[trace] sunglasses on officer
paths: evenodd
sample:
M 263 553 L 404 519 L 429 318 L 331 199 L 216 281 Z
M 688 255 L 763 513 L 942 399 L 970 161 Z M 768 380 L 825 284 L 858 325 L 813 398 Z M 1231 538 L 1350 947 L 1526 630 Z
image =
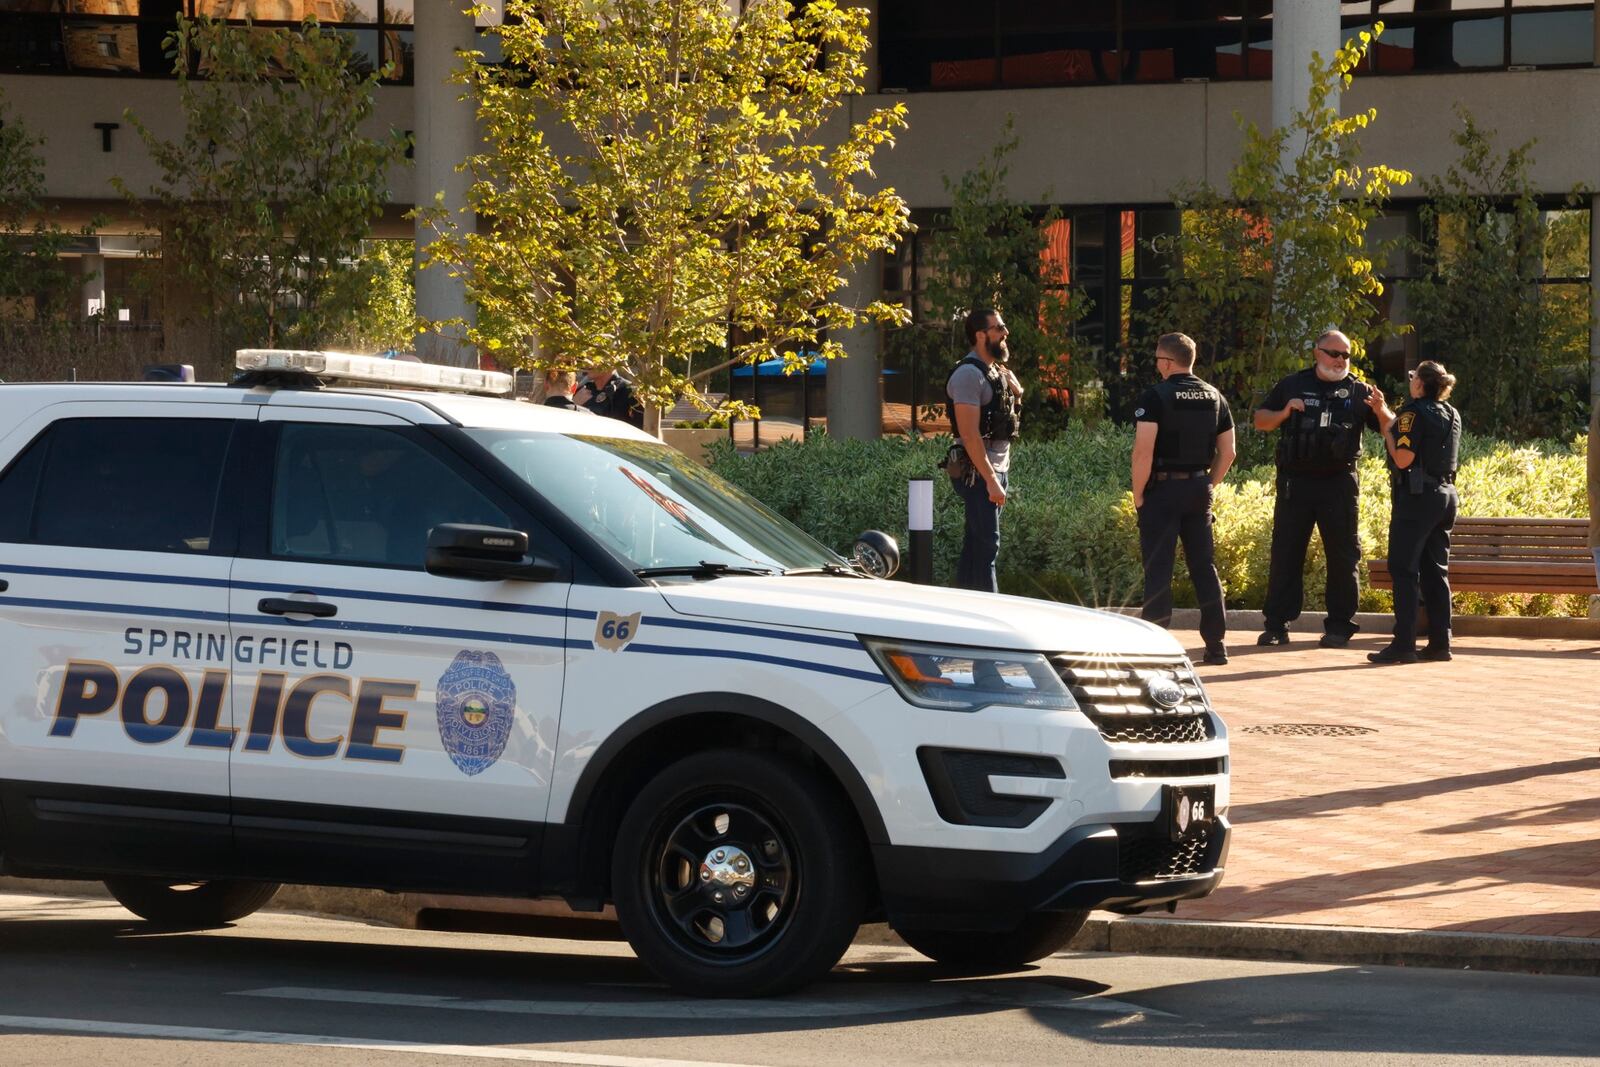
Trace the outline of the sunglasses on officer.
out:
M 1319 346 L 1316 350 L 1321 353 L 1331 358 L 1341 360 L 1348 360 L 1351 354 L 1347 351 L 1331 349 Z

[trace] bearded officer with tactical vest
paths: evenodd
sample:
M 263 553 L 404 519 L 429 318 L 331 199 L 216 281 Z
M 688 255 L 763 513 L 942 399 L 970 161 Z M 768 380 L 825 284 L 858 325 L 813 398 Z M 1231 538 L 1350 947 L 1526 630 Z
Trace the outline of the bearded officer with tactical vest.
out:
M 1279 432 L 1276 453 L 1277 474 L 1268 583 L 1260 645 L 1288 644 L 1287 628 L 1301 613 L 1304 591 L 1303 568 L 1313 526 L 1320 532 L 1327 564 L 1326 611 L 1322 647 L 1344 647 L 1359 628 L 1354 619 L 1358 601 L 1359 564 L 1357 463 L 1363 428 L 1381 433 L 1377 411 L 1385 404 L 1382 392 L 1350 374 L 1351 344 L 1346 334 L 1329 329 L 1315 341 L 1312 366 L 1280 380 L 1252 419 L 1257 430 Z
M 998 593 L 996 565 L 1000 541 L 999 516 L 1007 498 L 1010 446 L 1019 429 L 1022 387 L 1008 366 L 1007 328 L 999 313 L 987 307 L 970 311 L 965 320 L 965 334 L 972 347 L 947 379 L 946 394 L 959 442 L 947 457 L 946 468 L 965 507 L 964 537 L 955 580 L 956 587 Z

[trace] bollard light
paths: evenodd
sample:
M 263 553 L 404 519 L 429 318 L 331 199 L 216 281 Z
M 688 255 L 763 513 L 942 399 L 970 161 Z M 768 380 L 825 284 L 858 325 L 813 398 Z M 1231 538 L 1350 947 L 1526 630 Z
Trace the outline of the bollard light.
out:
M 933 480 L 929 478 L 912 478 L 908 486 L 908 516 L 909 544 L 912 561 L 911 576 L 913 583 L 929 585 L 933 584 Z

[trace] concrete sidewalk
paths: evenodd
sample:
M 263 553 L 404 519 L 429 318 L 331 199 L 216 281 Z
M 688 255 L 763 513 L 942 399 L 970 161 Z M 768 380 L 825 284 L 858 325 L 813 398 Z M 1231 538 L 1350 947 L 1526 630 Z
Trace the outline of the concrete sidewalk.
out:
M 1212 700 L 1231 728 L 1233 842 L 1224 887 L 1205 900 L 1180 904 L 1179 918 L 1600 939 L 1600 641 L 1458 636 L 1453 663 L 1379 667 L 1367 664 L 1366 654 L 1387 644 L 1387 636 L 1357 637 L 1346 650 L 1320 649 L 1314 633 L 1296 633 L 1290 646 L 1258 648 L 1253 631 L 1235 631 L 1229 665 L 1199 668 Z M 1203 645 L 1194 631 L 1177 632 L 1198 662 Z

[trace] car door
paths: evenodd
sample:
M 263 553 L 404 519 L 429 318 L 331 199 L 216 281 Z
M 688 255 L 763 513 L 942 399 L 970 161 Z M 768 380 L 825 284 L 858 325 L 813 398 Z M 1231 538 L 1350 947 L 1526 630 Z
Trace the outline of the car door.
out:
M 469 466 L 432 431 L 389 413 L 275 405 L 263 407 L 260 463 L 268 471 L 234 572 L 230 599 L 238 630 L 234 646 L 235 706 L 242 737 L 232 754 L 232 796 L 240 851 L 262 877 L 409 887 L 530 890 L 546 806 L 563 683 L 569 560 L 551 581 L 485 581 L 435 576 L 423 569 L 427 532 L 448 521 L 528 530 L 531 521 L 493 481 Z
M 224 873 L 232 859 L 228 823 L 228 749 L 234 739 L 228 690 L 228 579 L 235 533 L 227 473 L 239 426 L 252 426 L 256 411 L 240 404 L 103 400 L 54 404 L 6 439 L 27 442 L 0 478 L 0 702 L 0 806 L 4 806 L 6 859 L 16 867 L 34 866 L 203 876 Z

